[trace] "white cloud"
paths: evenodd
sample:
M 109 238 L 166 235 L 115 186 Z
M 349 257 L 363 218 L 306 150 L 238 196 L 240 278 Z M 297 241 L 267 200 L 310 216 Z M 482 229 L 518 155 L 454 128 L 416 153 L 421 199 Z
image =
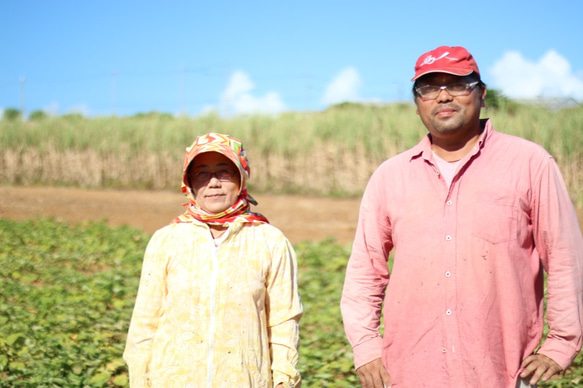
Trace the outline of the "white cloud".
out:
M 241 71 L 235 71 L 231 76 L 229 83 L 222 95 L 224 99 L 236 99 L 238 96 L 243 95 L 251 91 L 255 86 L 247 74 Z
M 328 105 L 349 101 L 360 101 L 361 99 L 359 95 L 359 89 L 362 83 L 358 71 L 352 67 L 348 67 L 340 72 L 327 87 L 324 94 L 321 99 L 321 103 Z
M 250 92 L 254 89 L 255 85 L 247 74 L 241 71 L 235 71 L 232 75 L 226 88 L 221 95 L 220 107 L 219 111 L 224 115 L 229 116 L 243 114 L 276 114 L 286 110 L 286 106 L 277 92 L 269 92 L 263 96 L 255 96 Z M 213 109 L 210 107 L 206 107 L 205 110 Z
M 493 88 L 501 89 L 504 94 L 511 98 L 560 97 L 572 97 L 578 99 L 583 99 L 583 77 L 573 73 L 570 63 L 562 56 L 554 50 L 549 50 L 536 62 L 529 61 L 516 51 L 508 51 L 494 65 L 490 70 L 492 78 L 491 83 Z

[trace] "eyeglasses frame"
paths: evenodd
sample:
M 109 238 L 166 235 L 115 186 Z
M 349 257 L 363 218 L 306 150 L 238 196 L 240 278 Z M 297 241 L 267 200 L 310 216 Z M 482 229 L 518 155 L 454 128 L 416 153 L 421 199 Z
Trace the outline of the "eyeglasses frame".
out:
M 420 87 L 415 87 L 415 91 L 420 98 L 424 101 L 429 101 L 437 99 L 443 89 L 451 96 L 454 97 L 468 96 L 472 92 L 474 88 L 480 84 L 480 81 L 475 81 L 473 82 L 466 83 L 466 89 L 463 94 L 453 94 L 447 89 L 449 85 L 444 85 L 438 86 L 439 90 L 435 96 L 436 97 L 426 97 L 422 95 L 419 91 Z M 427 86 L 435 86 L 433 85 L 424 85 Z
M 208 182 L 214 177 L 220 181 L 225 182 L 227 182 L 231 180 L 237 173 L 237 171 L 233 170 L 225 169 L 221 169 L 214 172 L 205 171 L 193 172 L 189 174 L 189 178 L 194 182 L 199 183 L 204 183 Z M 224 175 L 224 172 L 229 172 L 230 176 L 227 178 L 221 179 L 218 175 L 219 173 L 223 173 Z M 201 174 L 209 174 L 209 175 L 208 179 L 196 179 L 196 177 Z

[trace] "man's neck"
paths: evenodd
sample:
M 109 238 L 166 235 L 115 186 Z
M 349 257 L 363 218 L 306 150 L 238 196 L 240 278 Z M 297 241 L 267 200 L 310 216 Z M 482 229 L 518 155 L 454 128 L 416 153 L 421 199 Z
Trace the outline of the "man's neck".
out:
M 433 152 L 442 159 L 449 162 L 454 162 L 463 159 L 473 148 L 478 141 L 483 130 L 482 126 L 480 124 L 475 130 L 468 133 L 467 136 L 461 137 L 441 137 L 431 136 Z

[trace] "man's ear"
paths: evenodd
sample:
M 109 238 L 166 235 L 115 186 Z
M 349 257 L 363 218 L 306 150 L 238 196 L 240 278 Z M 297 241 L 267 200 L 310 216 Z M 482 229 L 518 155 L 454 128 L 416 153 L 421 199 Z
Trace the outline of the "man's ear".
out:
M 481 97 L 481 107 L 485 107 L 486 105 L 485 103 L 485 99 L 487 94 L 487 90 L 484 86 L 483 91 Z

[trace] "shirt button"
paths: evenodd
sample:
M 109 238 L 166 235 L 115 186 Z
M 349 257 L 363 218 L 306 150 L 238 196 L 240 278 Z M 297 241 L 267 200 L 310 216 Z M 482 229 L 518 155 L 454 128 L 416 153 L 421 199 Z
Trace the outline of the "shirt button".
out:
M 442 347 L 442 353 L 446 353 L 447 351 L 448 350 L 444 347 L 443 349 Z
M 446 312 L 446 315 L 450 316 L 452 313 L 452 311 L 448 309 Z
M 445 203 L 449 206 L 453 205 L 452 204 L 452 201 L 450 200 L 449 200 Z
M 452 236 L 448 235 L 444 238 L 448 241 L 451 241 L 452 240 Z
M 445 275 L 448 279 L 451 275 L 451 274 L 448 270 L 445 274 Z

